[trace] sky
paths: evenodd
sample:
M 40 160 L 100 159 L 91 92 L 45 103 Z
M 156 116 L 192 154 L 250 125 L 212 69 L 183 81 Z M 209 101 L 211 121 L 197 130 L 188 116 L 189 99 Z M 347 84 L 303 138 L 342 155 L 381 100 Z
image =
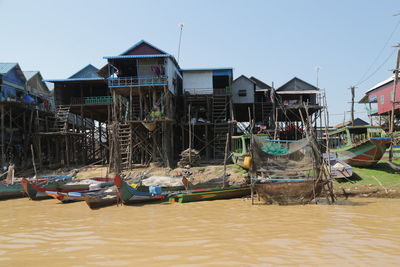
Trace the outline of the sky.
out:
M 106 61 L 103 56 L 119 55 L 142 38 L 176 57 L 178 52 L 180 23 L 184 23 L 179 64 L 183 68 L 220 67 L 233 67 L 235 78 L 241 75 L 254 76 L 277 88 L 296 76 L 316 86 L 317 80 L 316 66 L 320 67 L 318 77 L 320 89 L 326 89 L 331 124 L 342 123 L 346 112 L 346 120 L 350 119 L 350 86 L 356 85 L 356 100 L 360 99 L 368 89 L 390 76 L 396 60 L 395 44 L 400 43 L 400 16 L 392 16 L 400 12 L 399 0 L 364 1 L 358 0 L 338 0 L 334 1 L 312 0 L 273 1 L 265 0 L 209 0 L 130 1 L 74 0 L 39 0 L 33 1 L 11 0 L 0 0 L 0 23 L 2 27 L 0 43 L 0 62 L 18 62 L 23 70 L 39 70 L 45 79 L 61 79 L 69 77 L 89 63 L 99 68 L 105 65 Z M 364 105 L 356 104 L 356 117 L 368 119 Z

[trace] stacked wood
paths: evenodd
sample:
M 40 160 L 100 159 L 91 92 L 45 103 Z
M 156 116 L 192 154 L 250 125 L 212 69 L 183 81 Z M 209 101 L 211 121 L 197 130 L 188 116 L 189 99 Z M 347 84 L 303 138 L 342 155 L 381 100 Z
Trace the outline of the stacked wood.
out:
M 178 163 L 177 162 L 178 167 L 184 168 L 187 167 L 191 167 L 197 165 L 200 161 L 201 160 L 200 156 L 200 152 L 194 149 L 186 149 L 180 153 L 181 159 Z

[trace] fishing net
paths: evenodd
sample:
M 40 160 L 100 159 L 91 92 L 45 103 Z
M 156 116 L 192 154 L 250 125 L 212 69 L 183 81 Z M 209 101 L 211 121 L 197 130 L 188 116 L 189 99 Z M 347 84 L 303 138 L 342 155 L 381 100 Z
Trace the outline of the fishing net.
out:
M 318 151 L 315 142 L 307 139 L 302 139 L 297 141 L 285 140 L 269 140 L 265 138 L 261 138 L 257 136 L 253 136 L 252 151 L 253 156 L 252 163 L 252 173 L 260 173 L 267 178 L 284 178 L 297 179 L 314 178 L 318 177 L 320 162 L 318 155 Z

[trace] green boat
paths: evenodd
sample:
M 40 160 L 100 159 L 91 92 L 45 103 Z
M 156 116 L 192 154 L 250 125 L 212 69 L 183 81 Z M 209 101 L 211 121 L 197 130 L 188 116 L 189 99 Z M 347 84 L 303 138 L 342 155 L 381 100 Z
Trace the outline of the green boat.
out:
M 335 153 L 337 158 L 347 163 L 352 166 L 359 167 L 367 167 L 375 165 L 382 157 L 389 146 L 390 146 L 391 140 L 379 126 L 348 126 L 339 129 L 333 132 L 329 133 L 330 151 L 331 153 Z
M 4 200 L 7 199 L 24 197 L 24 190 L 22 184 L 18 183 L 19 184 L 0 184 L 0 200 Z
M 169 198 L 169 203 L 173 203 L 178 202 L 180 203 L 193 202 L 209 200 L 227 199 L 238 198 L 250 195 L 251 191 L 249 186 L 242 186 L 244 187 L 236 186 L 231 186 L 229 187 L 219 188 L 207 189 L 209 190 L 196 191 L 181 193 Z

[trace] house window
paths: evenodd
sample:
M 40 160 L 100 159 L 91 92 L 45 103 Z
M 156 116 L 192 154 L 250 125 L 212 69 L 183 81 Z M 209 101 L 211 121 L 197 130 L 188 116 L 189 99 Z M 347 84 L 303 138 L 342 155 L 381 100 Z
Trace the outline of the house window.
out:
M 381 95 L 381 104 L 384 104 L 385 100 L 385 99 L 384 95 Z
M 247 96 L 247 91 L 244 89 L 240 90 L 238 92 L 239 97 L 240 96 Z
M 394 101 L 394 91 L 391 91 L 390 93 L 390 97 L 391 101 Z

